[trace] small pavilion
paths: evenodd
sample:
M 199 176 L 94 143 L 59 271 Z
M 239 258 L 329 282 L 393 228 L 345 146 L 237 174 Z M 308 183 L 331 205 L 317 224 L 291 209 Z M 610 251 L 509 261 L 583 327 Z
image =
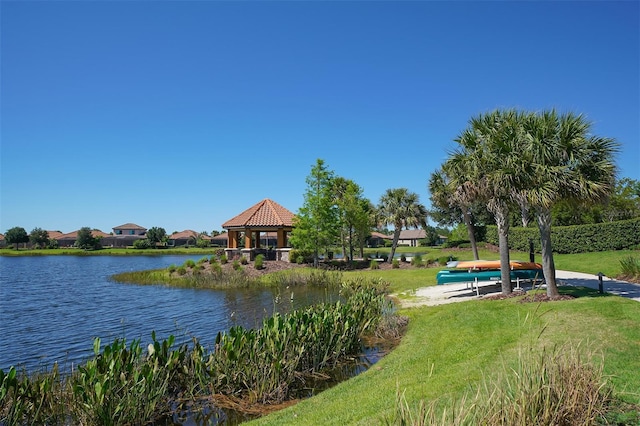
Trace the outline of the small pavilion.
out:
M 269 199 L 265 199 L 222 224 L 222 228 L 228 230 L 228 239 L 227 256 L 231 258 L 238 254 L 253 260 L 257 254 L 264 253 L 268 260 L 288 260 L 290 249 L 287 245 L 287 234 L 293 230 L 293 220 L 294 214 L 279 204 Z M 269 233 L 276 232 L 276 247 L 260 247 L 262 232 Z M 244 235 L 244 248 L 239 250 L 238 245 L 241 235 Z

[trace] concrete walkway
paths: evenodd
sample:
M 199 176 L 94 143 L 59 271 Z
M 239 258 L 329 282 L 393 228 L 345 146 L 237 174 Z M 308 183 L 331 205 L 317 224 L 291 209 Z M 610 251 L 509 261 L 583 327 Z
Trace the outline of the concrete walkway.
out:
M 477 288 L 472 288 L 468 283 L 460 283 L 431 286 L 417 289 L 414 294 L 407 294 L 410 298 L 399 297 L 403 307 L 422 306 L 430 306 L 478 299 L 488 295 L 496 294 L 501 292 L 501 285 L 493 281 L 488 282 L 479 282 Z M 558 285 L 581 286 L 597 289 L 599 288 L 599 280 L 597 275 L 557 270 L 556 277 Z M 640 302 L 640 285 L 603 277 L 603 286 L 605 292 L 635 300 Z M 524 291 L 532 289 L 530 283 L 525 283 L 521 287 Z
M 566 271 L 556 270 L 556 277 L 559 286 L 560 285 L 583 286 L 595 289 L 599 289 L 599 280 L 597 275 L 588 274 Z M 624 281 L 621 281 L 606 277 L 603 277 L 603 287 L 605 292 L 620 296 L 629 298 L 640 302 L 640 285 Z

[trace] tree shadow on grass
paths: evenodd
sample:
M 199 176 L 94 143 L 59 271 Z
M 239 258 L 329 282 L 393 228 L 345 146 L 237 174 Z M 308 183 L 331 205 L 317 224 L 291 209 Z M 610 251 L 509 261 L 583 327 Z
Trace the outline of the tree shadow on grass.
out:
M 599 290 L 588 287 L 582 286 L 559 286 L 558 289 L 561 295 L 568 295 L 576 298 L 585 297 L 609 297 L 614 295 L 606 292 L 602 294 L 598 292 Z

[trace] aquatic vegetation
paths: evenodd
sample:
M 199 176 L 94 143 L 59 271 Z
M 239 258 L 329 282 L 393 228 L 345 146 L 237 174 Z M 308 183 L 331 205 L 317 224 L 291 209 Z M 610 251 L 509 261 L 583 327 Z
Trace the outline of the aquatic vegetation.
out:
M 145 424 L 172 415 L 181 410 L 193 411 L 205 404 L 225 398 L 240 399 L 249 403 L 273 404 L 298 397 L 307 380 L 361 351 L 361 337 L 374 333 L 383 316 L 392 315 L 391 303 L 385 297 L 380 280 L 360 281 L 343 284 L 349 294 L 344 301 L 320 304 L 286 314 L 276 314 L 264 320 L 260 329 L 249 329 L 238 326 L 218 335 L 212 350 L 206 350 L 195 338 L 191 345 L 174 346 L 174 336 L 159 342 L 153 332 L 151 343 L 144 349 L 139 339 L 128 342 L 122 337 L 103 347 L 99 338 L 94 340 L 93 357 L 64 377 L 59 374 L 56 365 L 51 371 L 33 375 L 19 373 L 13 367 L 7 372 L 0 370 L 0 423 L 8 425 L 29 423 L 106 425 L 113 424 Z

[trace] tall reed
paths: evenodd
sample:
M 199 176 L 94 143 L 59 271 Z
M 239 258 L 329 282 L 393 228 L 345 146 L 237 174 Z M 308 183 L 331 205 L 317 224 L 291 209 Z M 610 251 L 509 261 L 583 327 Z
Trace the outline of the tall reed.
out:
M 486 376 L 474 394 L 468 394 L 458 401 L 439 400 L 430 402 L 420 401 L 417 407 L 409 407 L 403 394 L 398 393 L 395 415 L 384 418 L 384 423 L 398 425 L 508 425 L 536 426 L 551 425 L 597 425 L 603 423 L 612 401 L 612 389 L 603 373 L 603 361 L 581 345 L 564 345 L 551 348 L 527 348 L 519 351 L 515 365 L 505 362 L 502 368 L 496 375 Z

